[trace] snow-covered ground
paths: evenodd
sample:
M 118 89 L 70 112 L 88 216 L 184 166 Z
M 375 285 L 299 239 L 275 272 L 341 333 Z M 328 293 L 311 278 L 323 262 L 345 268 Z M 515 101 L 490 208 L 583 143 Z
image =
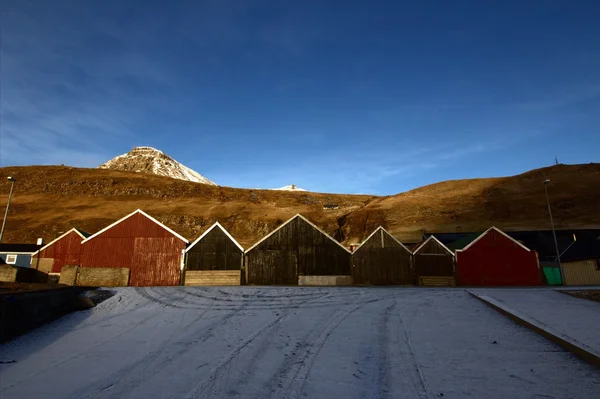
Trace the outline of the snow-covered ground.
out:
M 470 289 L 473 293 L 493 298 L 504 308 L 519 316 L 531 321 L 537 325 L 593 353 L 600 355 L 600 303 L 575 297 L 554 290 L 542 289 L 521 290 L 517 289 Z
M 1 399 L 18 398 L 310 398 L 597 398 L 600 391 L 600 372 L 536 334 L 516 324 L 471 296 L 463 289 L 256 287 L 200 288 L 167 287 L 163 288 L 118 289 L 116 295 L 93 309 L 72 314 L 0 347 L 0 360 L 17 362 L 0 365 L 0 395 Z

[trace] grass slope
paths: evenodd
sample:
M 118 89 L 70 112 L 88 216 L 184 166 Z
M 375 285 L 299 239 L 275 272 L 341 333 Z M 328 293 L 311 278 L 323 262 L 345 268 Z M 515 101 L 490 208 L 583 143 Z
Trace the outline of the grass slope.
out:
M 493 225 L 508 229 L 549 229 L 545 196 L 541 181 L 551 178 L 550 194 L 557 228 L 600 226 L 600 164 L 580 165 L 557 165 L 510 177 L 448 181 L 427 186 L 396 195 L 384 197 L 241 189 L 211 186 L 151 175 L 109 170 L 48 166 L 0 167 L 0 182 L 4 182 L 9 175 L 17 178 L 3 242 L 30 242 L 41 236 L 48 242 L 64 231 L 74 227 L 93 233 L 136 209 L 141 208 L 192 241 L 218 219 L 244 247 L 248 247 L 296 213 L 301 213 L 329 233 L 347 244 L 362 241 L 380 224 L 403 241 L 416 241 L 422 231 L 478 231 Z M 10 185 L 2 183 L 0 187 L 0 207 L 4 208 Z M 323 204 L 339 204 L 339 210 L 323 210 Z

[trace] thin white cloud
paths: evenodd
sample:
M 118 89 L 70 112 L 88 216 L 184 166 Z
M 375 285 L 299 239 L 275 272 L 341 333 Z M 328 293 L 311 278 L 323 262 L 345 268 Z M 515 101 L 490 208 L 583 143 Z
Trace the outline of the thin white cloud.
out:
M 152 62 L 135 50 L 128 38 L 118 36 L 120 32 L 110 32 L 88 15 L 74 20 L 62 15 L 63 10 L 53 10 L 31 16 L 23 12 L 7 12 L 4 16 L 2 30 L 3 44 L 0 48 L 2 59 L 0 109 L 0 165 L 42 163 L 61 163 L 82 166 L 96 166 L 113 155 L 109 148 L 123 141 L 138 141 L 140 137 L 129 128 L 154 109 L 163 107 L 167 102 L 163 93 L 168 93 L 177 80 L 165 70 L 161 62 Z M 98 54 L 89 49 L 89 40 L 104 40 L 107 51 L 111 48 L 116 49 L 112 54 Z M 150 96 L 135 88 L 144 89 L 152 88 L 156 91 Z

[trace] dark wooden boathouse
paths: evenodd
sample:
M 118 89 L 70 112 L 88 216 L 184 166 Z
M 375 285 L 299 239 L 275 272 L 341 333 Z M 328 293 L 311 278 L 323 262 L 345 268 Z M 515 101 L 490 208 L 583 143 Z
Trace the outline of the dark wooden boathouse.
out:
M 412 252 L 382 227 L 380 226 L 352 253 L 352 273 L 354 284 L 391 285 L 406 285 L 413 284 L 414 280 L 411 265 Z
M 244 251 L 242 247 L 220 223 L 216 222 L 187 248 L 185 252 L 185 269 L 184 279 L 185 285 L 240 285 L 241 281 L 241 271 L 243 264 Z
M 272 285 L 298 285 L 299 281 L 311 276 L 351 276 L 351 252 L 326 233 L 304 217 L 298 214 L 287 221 L 247 250 L 245 254 L 246 274 L 247 284 Z

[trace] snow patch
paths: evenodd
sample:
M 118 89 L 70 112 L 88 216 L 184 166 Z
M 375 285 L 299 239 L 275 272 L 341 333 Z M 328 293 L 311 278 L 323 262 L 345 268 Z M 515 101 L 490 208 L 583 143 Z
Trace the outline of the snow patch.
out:
M 166 177 L 216 186 L 217 184 L 211 181 L 197 172 L 175 160 L 163 152 L 152 147 L 143 146 L 141 147 L 136 147 L 129 152 L 116 157 L 99 166 L 99 168 L 108 169 L 130 171 L 153 174 Z
M 289 191 L 307 191 L 307 190 L 300 188 L 292 184 L 293 185 L 289 185 L 279 188 L 273 189 L 271 190 Z

